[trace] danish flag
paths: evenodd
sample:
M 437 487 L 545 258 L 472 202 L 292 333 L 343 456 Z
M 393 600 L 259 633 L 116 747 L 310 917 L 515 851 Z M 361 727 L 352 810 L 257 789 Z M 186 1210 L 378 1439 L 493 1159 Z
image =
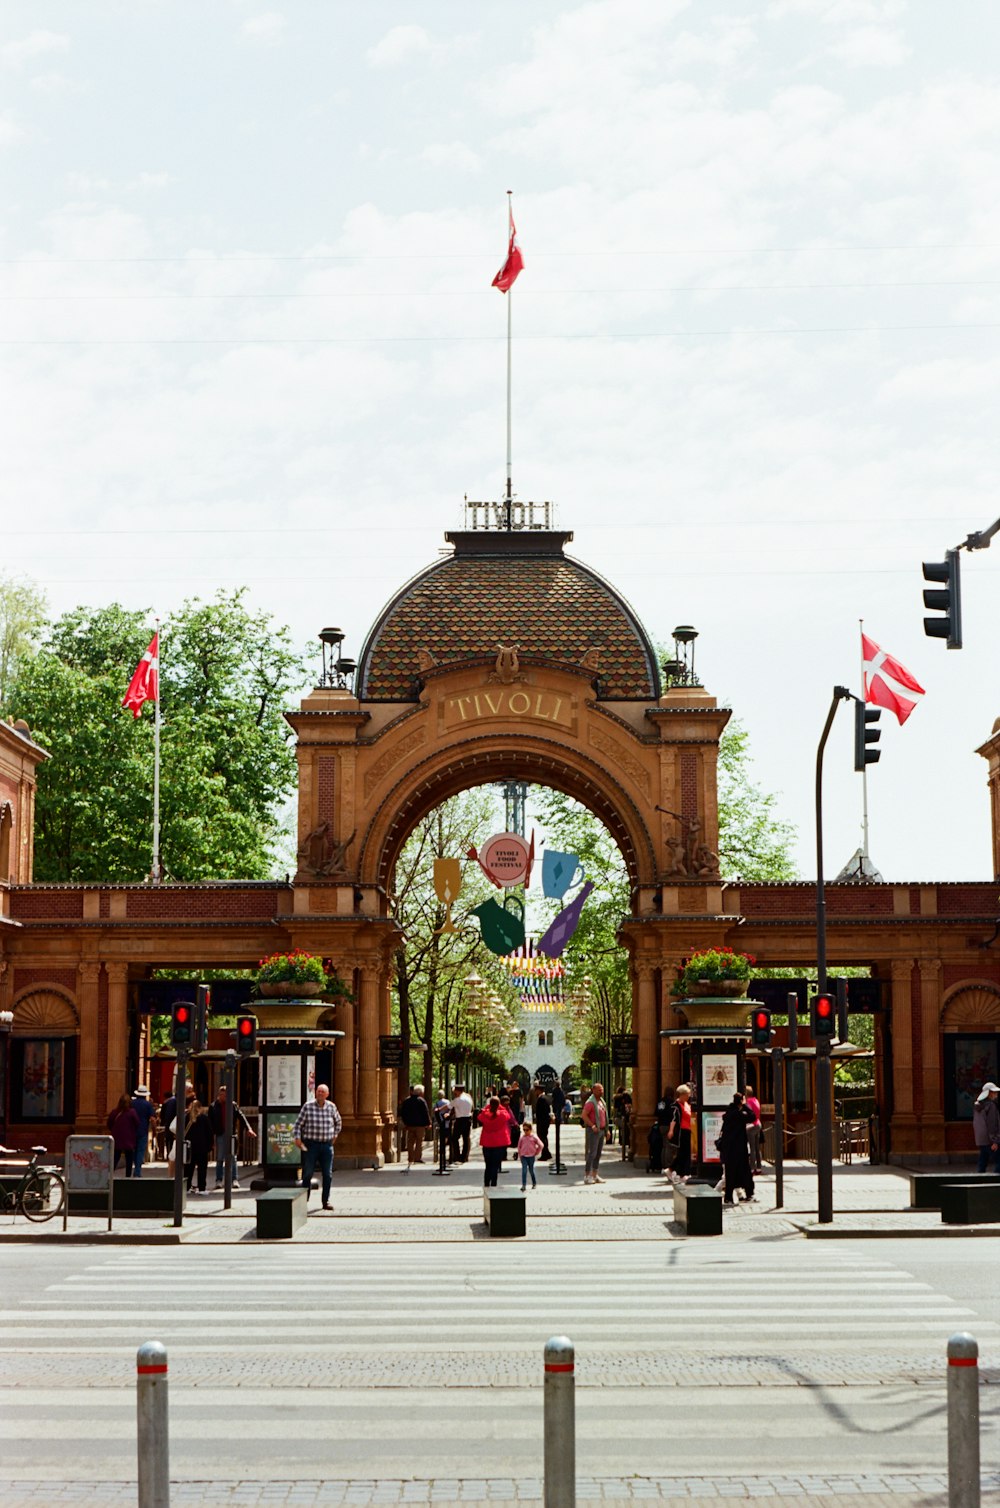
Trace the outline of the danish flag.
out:
M 146 701 L 158 702 L 158 631 L 136 667 L 121 705 L 132 710 L 134 718 L 138 718 Z
M 895 713 L 900 725 L 904 723 L 916 706 L 917 702 L 902 694 L 900 688 L 920 696 L 924 695 L 924 690 L 912 675 L 901 663 L 862 633 L 865 702 L 876 705 Z
M 518 242 L 511 204 L 509 199 L 509 242 L 507 259 L 491 284 L 503 293 L 507 293 L 524 267 L 524 259 Z

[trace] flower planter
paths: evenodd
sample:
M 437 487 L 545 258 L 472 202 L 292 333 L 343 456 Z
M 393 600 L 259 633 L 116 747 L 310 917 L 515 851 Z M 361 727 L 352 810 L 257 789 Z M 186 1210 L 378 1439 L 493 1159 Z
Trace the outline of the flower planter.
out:
M 313 998 L 319 996 L 324 990 L 323 983 L 315 981 L 298 983 L 291 981 L 259 982 L 257 988 L 259 995 L 265 999 L 294 999 Z
M 747 995 L 749 980 L 727 979 L 693 981 L 684 983 L 683 988 L 688 998 L 740 998 Z

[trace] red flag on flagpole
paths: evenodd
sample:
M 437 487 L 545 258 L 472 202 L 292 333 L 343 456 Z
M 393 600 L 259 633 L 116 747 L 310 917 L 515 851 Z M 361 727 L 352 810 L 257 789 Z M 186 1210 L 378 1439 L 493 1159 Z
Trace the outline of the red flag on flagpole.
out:
M 509 291 L 524 266 L 524 259 L 518 241 L 512 211 L 512 207 L 509 200 L 509 243 L 507 257 L 503 266 L 491 284 L 504 294 Z
M 158 702 L 158 631 L 135 669 L 121 706 L 132 710 L 134 718 L 138 718 L 146 701 Z
M 902 726 L 918 703 L 901 693 L 900 688 L 922 697 L 924 690 L 911 674 L 900 662 L 883 650 L 862 632 L 862 647 L 864 666 L 865 701 L 893 712 Z

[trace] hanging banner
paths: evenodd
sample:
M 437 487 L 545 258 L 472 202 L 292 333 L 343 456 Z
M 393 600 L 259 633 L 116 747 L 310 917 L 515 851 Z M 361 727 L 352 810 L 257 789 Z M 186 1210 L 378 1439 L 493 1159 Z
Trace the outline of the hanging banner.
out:
M 539 940 L 537 946 L 538 951 L 552 957 L 559 957 L 575 932 L 585 902 L 595 887 L 593 882 L 588 881 L 570 904 L 559 913 Z
M 497 888 L 507 888 L 526 883 L 530 875 L 532 853 L 524 839 L 515 833 L 506 832 L 491 837 L 480 852 L 470 848 L 467 856 L 478 862 L 483 871 Z
M 585 876 L 581 862 L 576 855 L 547 848 L 542 859 L 542 877 L 543 893 L 546 898 L 561 900 L 568 890 L 583 882 Z
M 525 932 L 523 916 L 517 916 L 490 898 L 470 911 L 480 919 L 482 939 L 487 948 L 496 955 L 502 956 L 523 945 L 525 941 Z
M 452 933 L 459 931 L 452 921 L 452 907 L 462 887 L 461 859 L 442 857 L 434 859 L 433 870 L 434 887 L 436 896 L 446 908 L 446 917 L 441 927 L 436 930 L 435 934 Z

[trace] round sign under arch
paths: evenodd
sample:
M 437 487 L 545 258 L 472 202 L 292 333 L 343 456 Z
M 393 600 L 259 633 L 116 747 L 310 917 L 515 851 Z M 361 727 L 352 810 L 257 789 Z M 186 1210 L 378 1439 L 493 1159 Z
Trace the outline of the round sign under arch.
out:
M 480 855 L 480 862 L 483 868 L 499 887 L 508 888 L 525 883 L 530 872 L 531 858 L 528 846 L 523 838 L 513 832 L 504 832 L 489 839 Z

